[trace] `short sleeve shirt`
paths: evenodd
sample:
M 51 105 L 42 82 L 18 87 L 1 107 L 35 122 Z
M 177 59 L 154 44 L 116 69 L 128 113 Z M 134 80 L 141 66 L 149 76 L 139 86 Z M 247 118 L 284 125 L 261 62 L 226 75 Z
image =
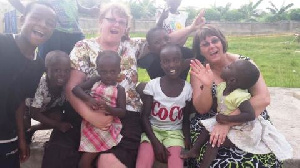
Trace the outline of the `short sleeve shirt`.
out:
M 223 96 L 223 93 L 226 87 L 226 83 L 224 82 L 222 82 L 218 85 L 217 86 L 216 95 L 218 103 L 218 112 L 225 115 L 229 115 L 229 114 L 240 106 L 240 104 L 246 100 L 248 100 L 251 98 L 251 94 L 246 90 L 241 89 L 237 89 L 230 93 L 229 95 Z
M 141 103 L 139 94 L 136 92 L 135 88 L 138 81 L 136 80 L 137 72 L 137 64 L 136 57 L 139 52 L 139 50 L 143 43 L 143 40 L 139 39 L 134 40 L 121 42 L 118 49 L 118 52 L 121 58 L 121 72 L 119 76 L 119 81 L 118 81 L 121 86 L 125 88 L 126 96 L 126 109 L 130 111 L 140 112 L 141 108 Z M 96 39 L 85 39 L 85 40 L 77 42 L 74 48 L 71 52 L 70 56 L 71 60 L 71 67 L 84 73 L 89 77 L 91 77 L 98 74 L 96 70 L 96 59 L 99 52 L 103 50 L 101 46 L 97 43 Z
M 190 101 L 192 97 L 192 90 L 191 85 L 187 82 L 185 80 L 185 84 L 183 89 L 180 95 L 176 97 L 169 97 L 164 94 L 161 89 L 160 84 L 160 77 L 158 77 L 148 82 L 143 92 L 147 95 L 149 95 L 153 96 L 153 103 L 151 111 L 150 120 L 151 125 L 163 130 L 178 130 L 182 128 L 183 113 L 183 109 L 186 105 L 186 101 Z
M 183 11 L 181 11 L 177 14 L 173 14 L 169 12 L 168 16 L 169 17 L 165 19 L 163 23 L 163 28 L 169 33 L 171 33 L 178 30 L 185 28 L 185 24 L 188 17 L 188 13 Z M 161 13 L 159 10 L 157 16 L 157 21 L 158 21 L 161 14 Z
M 58 97 L 54 97 L 49 91 L 48 84 L 47 85 L 46 75 L 44 74 L 41 78 L 37 90 L 36 90 L 34 98 L 30 99 L 26 99 L 26 105 L 32 107 L 41 109 L 41 112 L 44 112 L 52 108 L 57 107 L 61 107 L 65 101 L 65 93 L 63 89 L 62 93 Z

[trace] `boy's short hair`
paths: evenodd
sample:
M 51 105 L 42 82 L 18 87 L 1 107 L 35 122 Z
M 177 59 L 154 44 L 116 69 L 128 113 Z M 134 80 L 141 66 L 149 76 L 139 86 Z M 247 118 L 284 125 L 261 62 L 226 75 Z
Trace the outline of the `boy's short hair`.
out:
M 182 52 L 180 46 L 178 44 L 174 44 L 168 43 L 170 44 L 166 44 L 161 50 L 161 53 L 165 51 L 163 50 L 173 49 L 173 47 L 176 51 L 176 52 L 180 54 L 182 59 L 183 59 Z
M 56 50 L 48 52 L 45 58 L 45 67 L 48 68 L 52 65 L 58 61 L 62 60 L 60 59 L 65 59 L 69 61 L 70 63 L 70 59 L 68 54 L 62 51 L 58 50 Z
M 165 32 L 167 31 L 163 28 L 159 27 L 156 27 L 152 28 L 147 32 L 146 37 L 147 42 L 149 43 L 153 37 L 154 34 L 158 31 L 165 31 Z
M 259 70 L 258 69 L 254 64 L 247 60 L 238 60 L 234 63 L 237 64 L 236 68 L 237 72 L 236 75 L 237 81 L 238 79 L 239 88 L 244 89 L 248 89 L 252 87 L 258 81 L 260 74 Z
M 52 5 L 46 2 L 39 1 L 35 1 L 33 2 L 28 3 L 25 7 L 24 11 L 23 15 L 24 13 L 24 16 L 28 14 L 32 9 L 34 6 L 35 5 L 39 4 L 42 5 L 46 6 L 50 8 L 54 11 L 56 10 L 52 7 Z
M 96 59 L 96 66 L 97 64 L 97 67 L 100 62 L 101 61 L 105 58 L 109 58 L 116 62 L 118 64 L 120 64 L 121 60 L 121 59 L 118 53 L 114 51 L 109 50 L 106 50 L 102 51 L 98 53 L 98 57 Z

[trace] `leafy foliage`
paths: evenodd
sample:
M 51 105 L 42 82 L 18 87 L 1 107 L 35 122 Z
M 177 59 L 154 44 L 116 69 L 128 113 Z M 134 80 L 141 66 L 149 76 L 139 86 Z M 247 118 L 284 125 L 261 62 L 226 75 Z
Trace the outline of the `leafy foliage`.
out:
M 134 19 L 149 19 L 154 17 L 155 15 L 156 9 L 154 5 L 155 0 L 131 0 L 128 2 L 131 12 L 131 13 Z
M 246 21 L 256 21 L 257 19 L 260 15 L 260 11 L 257 9 L 259 5 L 260 5 L 263 0 L 260 0 L 255 3 L 252 2 L 252 1 L 247 4 L 242 5 L 240 9 L 239 10 L 241 14 L 242 12 L 243 18 Z
M 221 15 L 217 10 L 213 9 L 206 9 L 205 12 L 205 16 L 206 20 L 211 21 L 220 21 L 221 19 Z
M 292 9 L 289 14 L 290 19 L 296 21 L 300 21 L 300 8 L 296 9 Z
M 269 2 L 271 6 L 271 7 L 266 8 L 270 11 L 271 14 L 270 17 L 265 20 L 267 21 L 271 21 L 271 22 L 283 20 L 288 20 L 287 10 L 293 6 L 295 4 L 291 3 L 285 6 L 284 4 L 279 8 L 276 7 L 273 2 L 269 1 Z
M 241 21 L 243 19 L 243 15 L 239 10 L 235 9 L 229 11 L 223 16 L 225 21 Z

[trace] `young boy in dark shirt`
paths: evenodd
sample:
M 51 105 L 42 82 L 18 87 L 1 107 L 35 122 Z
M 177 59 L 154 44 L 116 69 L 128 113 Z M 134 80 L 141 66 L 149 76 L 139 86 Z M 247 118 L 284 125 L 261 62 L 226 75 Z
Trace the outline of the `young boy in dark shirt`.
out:
M 169 43 L 169 36 L 165 29 L 157 27 L 149 30 L 146 36 L 146 39 L 148 43 L 149 53 L 137 61 L 139 67 L 146 69 L 151 79 L 153 79 L 157 77 L 161 77 L 165 75 L 165 74 L 160 65 L 160 59 L 159 54 L 161 50 L 165 45 Z M 185 59 L 180 77 L 182 79 L 186 80 L 187 76 L 188 76 L 189 66 L 190 61 L 193 57 L 193 55 L 192 50 L 186 47 L 180 47 L 182 53 L 183 59 Z
M 24 14 L 21 18 L 22 27 L 20 33 L 15 35 L 11 34 L 0 34 L 0 77 L 1 79 L 0 90 L 0 163 L 1 167 L 18 168 L 20 167 L 19 156 L 20 153 L 20 162 L 25 161 L 29 156 L 29 150 L 26 144 L 25 140 L 23 124 L 23 120 L 25 105 L 25 97 L 32 97 L 38 84 L 44 70 L 44 65 L 43 60 L 37 57 L 35 51 L 38 45 L 42 44 L 50 38 L 56 25 L 56 15 L 53 9 L 46 3 L 35 2 L 27 5 Z

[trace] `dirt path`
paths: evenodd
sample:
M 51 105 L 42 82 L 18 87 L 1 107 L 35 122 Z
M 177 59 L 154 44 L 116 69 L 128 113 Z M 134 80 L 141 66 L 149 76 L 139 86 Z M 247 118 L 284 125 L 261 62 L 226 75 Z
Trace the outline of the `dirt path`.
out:
M 271 103 L 269 107 L 267 109 L 271 118 L 272 122 L 281 133 L 284 134 L 289 143 L 292 145 L 294 152 L 294 159 L 300 159 L 300 88 L 295 88 L 291 89 L 287 88 L 269 88 L 269 89 L 271 96 Z

